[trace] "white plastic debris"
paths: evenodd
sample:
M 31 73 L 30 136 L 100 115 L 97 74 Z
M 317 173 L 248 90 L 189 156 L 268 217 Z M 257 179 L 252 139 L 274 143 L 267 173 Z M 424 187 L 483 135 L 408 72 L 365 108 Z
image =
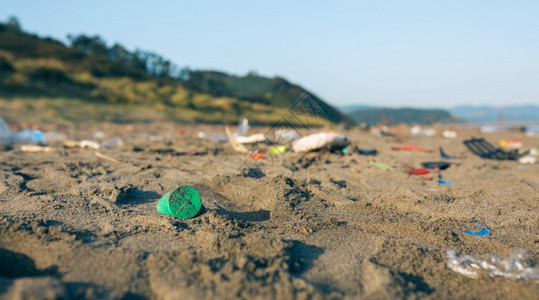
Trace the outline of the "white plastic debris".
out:
M 432 136 L 436 135 L 436 130 L 432 128 L 430 128 L 424 129 L 419 126 L 415 126 L 410 129 L 412 135 L 417 136 Z
M 266 141 L 265 135 L 263 134 L 253 134 L 255 135 L 245 136 L 241 136 L 235 137 L 236 142 L 240 144 L 249 144 Z
M 519 163 L 526 164 L 535 164 L 537 160 L 537 158 L 533 156 L 529 155 L 527 155 L 520 158 L 518 159 Z
M 297 139 L 301 138 L 301 136 L 297 131 L 290 129 L 286 130 L 284 129 L 280 129 L 275 132 L 276 137 L 280 140 L 284 142 L 292 141 Z
M 348 137 L 336 133 L 332 133 L 320 132 L 303 137 L 299 139 L 293 144 L 292 149 L 295 152 L 307 152 L 329 146 L 329 147 L 334 146 L 345 143 L 349 141 Z
M 486 260 L 467 255 L 459 257 L 456 251 L 447 250 L 446 253 L 448 260 L 446 263 L 446 267 L 456 272 L 471 278 L 478 278 L 483 275 L 486 275 L 491 277 L 500 276 L 517 279 L 522 279 L 539 280 L 539 269 L 532 267 L 529 261 L 525 250 L 519 250 L 510 255 L 508 258 L 501 258 L 490 254 Z
M 446 130 L 442 132 L 442 136 L 447 139 L 455 139 L 457 137 L 457 133 L 456 131 Z
M 203 131 L 198 131 L 197 133 L 197 137 L 200 139 L 204 139 L 206 137 L 206 133 Z
M 96 142 L 87 140 L 77 141 L 69 140 L 65 140 L 64 142 L 64 146 L 72 148 L 73 147 L 88 148 L 92 148 L 96 150 L 100 149 L 100 145 Z
M 240 122 L 239 127 L 235 133 L 232 135 L 235 137 L 245 136 L 247 133 L 249 129 L 248 119 L 244 119 Z
M 21 147 L 21 151 L 26 152 L 51 152 L 53 148 L 49 147 L 36 145 L 22 145 Z
M 110 139 L 103 144 L 103 147 L 106 148 L 120 147 L 124 145 L 124 143 L 122 139 L 118 137 L 114 137 Z

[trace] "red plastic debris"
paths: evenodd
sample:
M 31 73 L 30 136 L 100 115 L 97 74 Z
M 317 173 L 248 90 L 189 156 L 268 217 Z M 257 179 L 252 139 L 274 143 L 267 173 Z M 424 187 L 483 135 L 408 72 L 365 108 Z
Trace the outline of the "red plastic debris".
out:
M 253 154 L 252 154 L 248 157 L 255 159 L 263 159 L 264 157 L 263 153 L 255 153 Z
M 433 177 L 431 176 L 423 176 L 423 179 L 426 180 L 433 180 Z
M 417 169 L 411 169 L 409 172 L 409 174 L 414 175 L 421 175 L 428 174 L 429 172 L 429 170 L 425 168 L 421 168 Z
M 393 146 L 392 145 L 391 150 L 399 150 L 412 151 L 429 152 L 433 152 L 433 150 L 427 149 L 414 145 L 404 145 L 402 146 Z

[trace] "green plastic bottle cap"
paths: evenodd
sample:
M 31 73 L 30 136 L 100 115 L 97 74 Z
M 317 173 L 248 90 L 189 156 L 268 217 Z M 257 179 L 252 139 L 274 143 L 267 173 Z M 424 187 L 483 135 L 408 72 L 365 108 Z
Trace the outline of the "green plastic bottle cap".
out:
M 164 195 L 159 201 L 157 205 L 157 211 L 160 213 L 178 218 L 187 219 L 194 217 L 200 210 L 202 206 L 200 193 L 195 188 L 191 186 L 182 185 Z

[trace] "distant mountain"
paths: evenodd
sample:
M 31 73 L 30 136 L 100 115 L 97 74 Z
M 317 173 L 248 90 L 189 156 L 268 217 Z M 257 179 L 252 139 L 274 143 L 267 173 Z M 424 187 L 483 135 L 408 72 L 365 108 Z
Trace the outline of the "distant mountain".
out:
M 366 123 L 370 125 L 382 124 L 387 125 L 393 125 L 402 123 L 413 124 L 453 123 L 459 121 L 445 110 L 439 109 L 424 109 L 402 108 L 395 109 L 391 108 L 366 108 L 362 109 L 359 109 L 349 113 L 348 114 L 355 123 Z
M 355 111 L 359 110 L 376 109 L 380 109 L 381 107 L 374 106 L 368 105 L 343 105 L 345 106 L 340 106 L 338 107 L 343 113 L 348 114 Z
M 253 74 L 238 76 L 212 71 L 195 71 L 179 67 L 160 55 L 144 50 L 129 51 L 120 44 L 108 45 L 98 36 L 69 36 L 70 46 L 50 38 L 44 38 L 23 31 L 17 19 L 11 19 L 6 23 L 0 23 L 0 102 L 11 107 L 31 107 L 40 113 L 48 113 L 53 119 L 124 122 L 167 120 L 186 122 L 219 123 L 235 123 L 242 118 L 248 118 L 252 124 L 272 124 L 283 121 L 293 126 L 306 124 L 320 126 L 344 122 L 351 124 L 350 118 L 300 86 L 279 77 L 269 78 Z M 306 104 L 316 104 L 316 117 L 304 117 L 310 111 Z M 294 114 L 305 113 L 302 118 L 288 117 L 295 108 Z M 15 114 L 9 112 L 0 115 L 9 118 Z M 13 101 L 20 101 L 23 105 L 15 105 Z M 299 106 L 298 99 L 304 101 Z
M 539 122 L 539 106 L 529 105 L 523 106 L 512 106 L 497 108 L 490 106 L 458 106 L 449 110 L 454 116 L 467 122 L 478 123 L 493 123 L 498 121 L 500 117 L 506 122 L 523 122 L 532 121 Z

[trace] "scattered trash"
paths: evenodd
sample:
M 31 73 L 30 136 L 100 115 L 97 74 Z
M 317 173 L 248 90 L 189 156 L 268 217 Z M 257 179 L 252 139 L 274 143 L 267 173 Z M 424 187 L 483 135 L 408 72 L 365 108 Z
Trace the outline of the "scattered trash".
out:
M 370 164 L 382 170 L 394 170 L 395 168 L 384 163 L 380 162 L 375 162 L 371 161 Z
M 51 152 L 53 148 L 49 147 L 42 146 L 36 145 L 22 145 L 21 147 L 21 151 L 26 152 Z
M 18 133 L 13 133 L 8 127 L 4 120 L 0 117 L 0 144 L 46 144 L 46 140 L 44 137 L 42 132 L 38 130 L 34 130 L 26 129 L 22 130 Z
M 438 180 L 438 183 L 442 185 L 452 185 L 452 182 L 444 180 Z
M 476 155 L 482 158 L 489 159 L 503 160 L 507 159 L 511 160 L 515 160 L 519 157 L 518 150 L 514 150 L 508 152 L 500 148 L 496 148 L 491 144 L 482 138 L 479 139 L 473 138 L 472 139 L 464 141 L 465 146 Z
M 430 173 L 428 172 L 430 171 L 426 168 L 420 168 L 416 169 L 413 169 L 409 170 L 409 174 L 414 175 L 422 175 Z
M 116 159 L 111 157 L 98 152 L 95 152 L 95 155 L 100 158 L 113 162 L 118 164 L 122 164 L 124 163 Z
M 424 181 L 425 180 L 430 180 L 428 181 L 433 180 L 433 177 L 431 176 L 423 176 Z
M 499 145 L 504 148 L 509 149 L 518 149 L 522 148 L 522 141 L 519 139 L 512 139 L 508 140 L 503 140 L 499 141 Z
M 100 148 L 100 145 L 96 142 L 87 140 L 77 141 L 69 140 L 65 140 L 63 145 L 69 148 L 77 147 L 84 148 L 91 148 L 97 150 L 101 149 Z
M 495 132 L 499 130 L 498 127 L 492 126 L 482 126 L 480 129 L 481 133 L 491 133 Z
M 200 139 L 204 139 L 206 137 L 206 133 L 203 131 L 198 131 L 197 133 L 197 137 Z
M 424 168 L 431 169 L 435 169 L 444 170 L 450 167 L 451 165 L 451 163 L 445 162 L 422 162 L 421 164 Z
M 250 158 L 257 159 L 263 159 L 264 157 L 265 156 L 261 153 L 256 153 L 249 155 Z
M 537 156 L 539 152 L 538 151 L 536 148 L 531 148 L 529 151 L 529 155 L 536 156 Z
M 243 119 L 239 124 L 239 129 L 238 127 L 237 131 L 232 135 L 237 138 L 238 137 L 245 136 L 247 133 L 249 129 L 248 119 Z
M 519 163 L 526 164 L 535 164 L 537 160 L 536 157 L 529 155 L 527 155 L 520 158 L 518 159 Z
M 445 153 L 441 147 L 439 148 L 440 152 L 440 156 L 445 159 L 460 159 L 460 157 L 452 156 L 449 155 Z
M 402 146 L 393 146 L 392 145 L 391 150 L 399 150 L 412 151 L 429 152 L 433 152 L 432 150 L 423 148 L 415 145 L 404 145 Z
M 341 152 L 344 154 L 348 153 L 349 151 L 348 147 L 345 147 L 341 149 Z
M 163 196 L 157 203 L 157 211 L 162 214 L 183 219 L 188 219 L 194 217 L 200 210 L 202 206 L 200 193 L 192 186 L 181 185 Z
M 243 145 L 236 142 L 234 137 L 232 135 L 229 128 L 225 126 L 225 130 L 228 137 L 228 140 L 234 149 L 235 151 L 245 153 L 248 151 Z
M 424 129 L 419 126 L 415 126 L 411 128 L 410 131 L 414 136 L 432 136 L 436 135 L 436 130 L 432 128 Z
M 285 145 L 281 145 L 279 146 L 275 146 L 270 148 L 269 151 L 272 154 L 278 154 L 285 153 L 287 151 L 287 147 Z
M 335 133 L 330 133 L 320 132 L 303 137 L 299 139 L 293 144 L 292 149 L 295 152 L 307 152 L 319 149 L 326 147 L 334 148 L 335 147 L 340 147 L 342 148 L 349 144 L 349 140 L 348 137 Z
M 357 153 L 361 155 L 364 155 L 373 156 L 377 155 L 377 150 L 375 149 L 357 149 Z
M 302 137 L 297 131 L 290 129 L 286 130 L 284 129 L 280 129 L 275 132 L 276 138 L 283 142 L 287 142 L 292 141 L 298 139 Z
M 465 231 L 461 229 L 460 231 L 465 233 L 469 235 L 480 236 L 490 236 L 491 232 L 490 231 L 487 227 L 483 227 L 482 230 L 476 232 L 472 231 Z M 482 227 L 481 226 L 477 224 L 478 227 Z
M 480 276 L 485 274 L 490 277 L 500 276 L 517 279 L 539 280 L 539 268 L 534 268 L 529 260 L 525 250 L 518 250 L 512 254 L 507 258 L 503 258 L 492 255 L 488 255 L 488 259 L 486 260 L 467 255 L 459 257 L 456 251 L 448 250 L 445 253 L 448 258 L 446 265 L 447 268 L 470 278 L 479 278 Z
M 455 131 L 446 130 L 442 132 L 442 136 L 447 139 L 455 139 L 457 136 L 457 132 Z
M 124 143 L 122 139 L 118 137 L 114 137 L 110 139 L 103 144 L 103 147 L 106 148 L 120 147 L 124 145 Z
M 227 136 L 220 133 L 217 133 L 213 132 L 210 138 L 210 142 L 212 143 L 216 143 L 227 142 L 229 140 Z
M 255 135 L 246 136 L 242 136 L 234 137 L 236 142 L 240 144 L 249 144 L 261 142 L 265 142 L 266 140 L 266 138 L 264 134 L 253 134 Z

